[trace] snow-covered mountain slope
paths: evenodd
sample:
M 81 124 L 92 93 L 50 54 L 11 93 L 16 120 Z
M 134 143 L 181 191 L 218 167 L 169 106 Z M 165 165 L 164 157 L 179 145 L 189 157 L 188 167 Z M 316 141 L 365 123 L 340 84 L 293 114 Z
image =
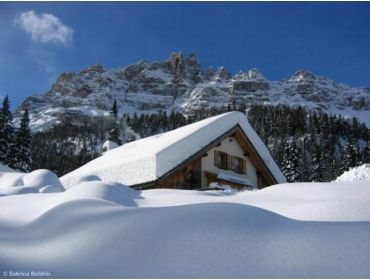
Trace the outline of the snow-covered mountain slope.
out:
M 238 193 L 228 193 L 217 191 L 208 192 L 158 189 L 138 192 L 116 183 L 103 182 L 96 178 L 90 178 L 67 190 L 53 193 L 38 192 L 18 194 L 10 193 L 0 198 L 0 270 L 7 273 L 32 271 L 48 273 L 48 278 L 218 278 L 367 278 L 370 274 L 368 262 L 370 255 L 370 190 L 368 182 L 281 184 L 258 191 L 249 191 Z M 41 173 L 31 175 L 32 179 L 42 178 L 45 184 L 60 184 Z M 24 179 L 23 189 L 31 188 Z M 0 179 L 0 191 L 3 183 Z
M 298 71 L 289 78 L 281 81 L 271 81 L 266 79 L 261 72 L 256 69 L 252 69 L 247 72 L 240 72 L 232 77 L 225 68 L 221 67 L 216 70 L 210 69 L 203 71 L 199 62 L 194 54 L 187 57 L 174 53 L 167 61 L 150 63 L 143 61 L 118 69 L 108 69 L 99 64 L 87 68 L 78 73 L 65 73 L 60 76 L 47 93 L 29 97 L 17 110 L 17 117 L 25 107 L 29 108 L 31 115 L 31 126 L 34 130 L 43 129 L 66 118 L 76 122 L 80 121 L 82 116 L 107 115 L 115 98 L 121 113 L 137 113 L 155 112 L 159 110 L 179 110 L 185 113 L 189 113 L 193 110 L 213 106 L 221 106 L 233 103 L 237 106 L 242 103 L 288 104 L 292 106 L 303 105 L 309 108 L 350 117 L 354 116 L 370 125 L 370 89 L 365 87 L 359 88 L 353 88 L 324 77 L 317 76 L 305 70 Z

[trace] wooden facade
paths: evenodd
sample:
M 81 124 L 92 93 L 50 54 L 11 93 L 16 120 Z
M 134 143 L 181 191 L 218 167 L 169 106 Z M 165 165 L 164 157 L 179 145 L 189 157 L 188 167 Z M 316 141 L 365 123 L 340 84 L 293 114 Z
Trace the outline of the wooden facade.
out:
M 201 162 L 200 158 L 199 158 L 192 161 L 175 172 L 170 175 L 165 177 L 156 184 L 154 188 L 166 188 L 189 189 L 197 189 L 201 182 Z

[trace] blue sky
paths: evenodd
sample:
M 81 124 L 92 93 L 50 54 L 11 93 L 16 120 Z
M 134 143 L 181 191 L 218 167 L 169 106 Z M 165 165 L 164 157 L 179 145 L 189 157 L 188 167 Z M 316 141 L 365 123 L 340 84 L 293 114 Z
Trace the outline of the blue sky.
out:
M 89 65 L 100 63 L 108 67 L 120 67 L 140 60 L 157 61 L 167 59 L 171 52 L 180 50 L 185 54 L 196 53 L 203 67 L 223 65 L 233 74 L 240 70 L 247 70 L 253 67 L 259 68 L 267 78 L 275 80 L 289 77 L 294 71 L 304 68 L 316 73 L 353 86 L 370 86 L 370 2 L 284 2 L 280 3 L 266 2 L 110 2 L 58 2 L 0 2 L 0 95 L 9 95 L 14 109 L 28 96 L 46 92 L 61 72 L 78 71 Z

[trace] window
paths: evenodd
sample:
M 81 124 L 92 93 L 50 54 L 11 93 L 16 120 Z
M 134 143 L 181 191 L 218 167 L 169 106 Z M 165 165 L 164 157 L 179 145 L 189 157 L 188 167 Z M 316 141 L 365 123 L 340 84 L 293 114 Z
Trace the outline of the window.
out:
M 215 151 L 214 156 L 214 165 L 219 168 L 222 169 L 227 170 L 231 170 L 237 173 L 242 174 L 246 174 L 246 164 L 244 159 L 239 157 L 233 156 L 231 156 L 226 153 L 219 151 Z
M 245 174 L 246 173 L 245 166 L 245 160 L 239 157 L 233 156 L 231 156 L 231 170 L 232 170 L 237 173 L 241 174 Z
M 220 168 L 221 169 L 227 170 L 228 168 L 228 154 L 223 152 L 217 151 L 215 151 L 214 163 L 216 167 Z

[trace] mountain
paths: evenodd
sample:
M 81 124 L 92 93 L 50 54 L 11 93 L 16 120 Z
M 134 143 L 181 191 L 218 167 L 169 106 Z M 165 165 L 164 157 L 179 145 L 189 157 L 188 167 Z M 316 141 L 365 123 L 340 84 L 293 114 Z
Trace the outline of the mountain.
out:
M 140 61 L 134 64 L 118 69 L 108 69 L 100 64 L 88 67 L 79 73 L 62 73 L 47 93 L 28 97 L 17 110 L 15 115 L 18 120 L 21 113 L 27 107 L 30 112 L 30 125 L 34 131 L 47 129 L 53 125 L 68 119 L 75 123 L 83 122 L 84 117 L 108 115 L 114 100 L 117 100 L 120 113 L 150 113 L 162 110 L 176 110 L 188 115 L 197 110 L 214 106 L 261 104 L 285 104 L 291 106 L 304 106 L 310 109 L 326 112 L 332 114 L 340 114 L 346 117 L 357 117 L 363 122 L 370 126 L 370 89 L 365 87 L 355 88 L 339 83 L 327 78 L 318 76 L 306 70 L 299 70 L 287 79 L 276 81 L 271 81 L 265 78 L 259 70 L 253 69 L 246 72 L 240 72 L 233 76 L 223 67 L 212 69 L 203 70 L 197 57 L 193 54 L 185 57 L 180 53 L 173 53 L 168 60 L 161 62 L 152 62 Z

